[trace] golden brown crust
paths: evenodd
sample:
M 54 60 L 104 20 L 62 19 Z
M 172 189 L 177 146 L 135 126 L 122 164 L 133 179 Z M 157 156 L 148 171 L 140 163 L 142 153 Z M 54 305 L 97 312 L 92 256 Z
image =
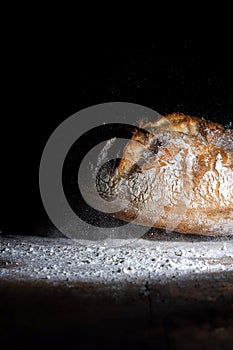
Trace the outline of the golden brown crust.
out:
M 146 184 L 146 190 L 141 191 L 140 196 L 129 196 L 129 205 L 124 211 L 114 214 L 118 218 L 128 221 L 137 218 L 136 223 L 148 226 L 154 226 L 158 228 L 172 229 L 176 231 L 185 233 L 218 235 L 225 234 L 233 234 L 233 131 L 225 128 L 221 125 L 210 121 L 175 113 L 161 118 L 154 122 L 142 122 L 139 126 L 147 132 L 136 131 L 131 139 L 125 147 L 123 157 L 117 169 L 116 177 L 126 184 L 131 192 L 129 178 L 133 176 L 133 185 L 141 186 Z M 140 173 L 135 172 L 135 165 L 140 165 Z

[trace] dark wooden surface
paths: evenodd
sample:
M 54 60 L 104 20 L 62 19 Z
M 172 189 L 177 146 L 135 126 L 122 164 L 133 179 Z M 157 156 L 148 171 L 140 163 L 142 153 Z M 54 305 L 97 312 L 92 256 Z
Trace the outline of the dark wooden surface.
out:
M 232 349 L 233 339 L 233 277 L 231 273 L 228 282 L 220 282 L 216 276 L 216 282 L 211 284 L 200 278 L 198 284 L 187 283 L 180 286 L 171 283 L 164 286 L 154 285 L 148 286 L 149 294 L 140 292 L 136 286 L 125 286 L 121 291 L 114 294 L 112 290 L 105 287 L 92 284 L 79 284 L 70 286 L 64 283 L 54 286 L 47 282 L 27 282 L 1 281 L 0 298 L 1 298 L 0 315 L 1 327 L 0 331 L 1 343 L 6 348 L 12 348 L 20 343 L 26 348 L 33 348 L 37 346 L 43 348 L 58 347 L 74 349 L 117 349 L 121 348 L 148 349 Z

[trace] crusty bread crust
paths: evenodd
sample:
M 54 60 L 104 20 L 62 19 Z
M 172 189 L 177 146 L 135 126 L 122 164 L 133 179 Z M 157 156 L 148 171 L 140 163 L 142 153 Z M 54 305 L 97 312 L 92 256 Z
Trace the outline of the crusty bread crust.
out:
M 117 194 L 128 201 L 128 205 L 124 210 L 114 214 L 114 216 L 126 221 L 134 221 L 138 224 L 171 230 L 184 233 L 214 235 L 233 235 L 233 130 L 228 129 L 221 125 L 210 121 L 180 114 L 170 114 L 154 122 L 141 122 L 139 126 L 143 131 L 137 130 L 124 149 L 123 157 L 117 169 L 115 176 L 118 181 Z

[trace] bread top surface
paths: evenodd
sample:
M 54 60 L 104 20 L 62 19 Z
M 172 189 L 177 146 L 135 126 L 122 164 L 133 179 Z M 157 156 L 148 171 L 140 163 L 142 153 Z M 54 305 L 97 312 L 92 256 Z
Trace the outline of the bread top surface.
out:
M 156 121 L 152 122 L 146 122 L 142 121 L 138 124 L 140 128 L 148 130 L 152 134 L 156 134 L 159 132 L 175 132 L 183 134 L 200 141 L 204 143 L 208 143 L 216 146 L 223 147 L 228 150 L 233 150 L 233 130 L 227 129 L 222 125 L 214 122 L 183 114 L 174 113 L 166 116 L 162 117 Z
M 208 152 L 214 157 L 216 157 L 216 153 L 220 153 L 223 158 L 223 161 L 229 166 L 233 166 L 233 130 L 227 129 L 220 124 L 195 117 L 188 116 L 183 114 L 175 113 L 162 117 L 156 121 L 150 122 L 141 121 L 139 124 L 139 128 L 143 130 L 135 130 L 131 142 L 129 142 L 125 148 L 122 161 L 119 167 L 119 171 L 129 171 L 132 164 L 136 163 L 144 153 L 145 149 L 162 148 L 167 151 L 170 146 L 168 141 L 171 140 L 174 151 L 178 148 L 182 147 L 182 142 L 186 140 L 190 147 L 196 148 L 201 158 L 206 157 Z

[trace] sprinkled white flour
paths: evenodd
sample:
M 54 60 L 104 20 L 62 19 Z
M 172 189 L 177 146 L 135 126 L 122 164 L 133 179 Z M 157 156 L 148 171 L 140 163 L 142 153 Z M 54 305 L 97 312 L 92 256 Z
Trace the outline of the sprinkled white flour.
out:
M 79 282 L 90 282 L 103 284 L 120 283 L 129 283 L 140 284 L 146 281 L 165 284 L 172 280 L 194 279 L 204 274 L 206 279 L 210 278 L 213 273 L 222 273 L 222 271 L 233 271 L 233 245 L 231 241 L 209 241 L 205 242 L 167 241 L 148 241 L 141 238 L 132 244 L 115 248 L 105 248 L 106 241 L 100 246 L 82 246 L 76 241 L 58 238 L 22 237 L 17 236 L 13 238 L 0 237 L 0 279 L 15 280 L 50 280 L 50 282 L 62 281 Z

